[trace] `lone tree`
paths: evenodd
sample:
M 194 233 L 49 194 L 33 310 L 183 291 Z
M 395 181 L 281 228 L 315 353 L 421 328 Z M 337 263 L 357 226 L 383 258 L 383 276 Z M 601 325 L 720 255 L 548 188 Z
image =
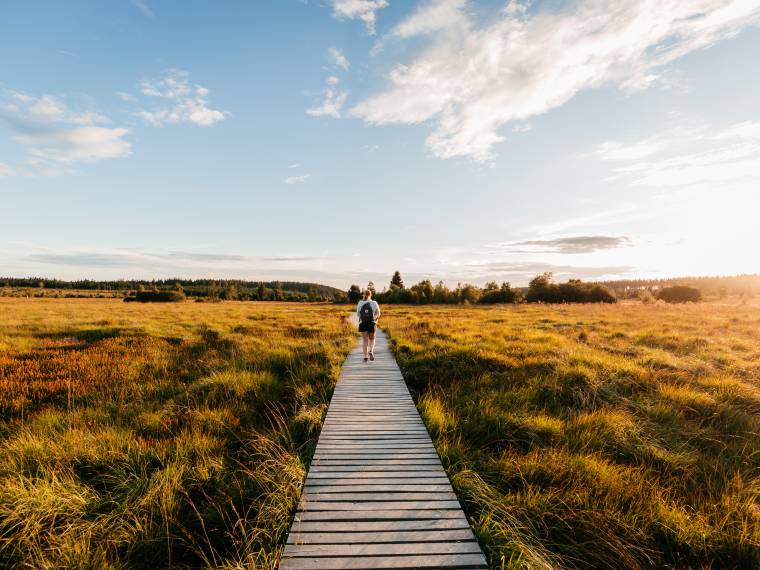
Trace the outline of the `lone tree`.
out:
M 348 299 L 350 303 L 358 303 L 362 297 L 362 293 L 360 288 L 357 284 L 352 284 L 348 291 Z
M 392 277 L 390 284 L 391 289 L 395 288 L 402 289 L 404 288 L 404 284 L 401 276 L 399 271 L 395 271 Z

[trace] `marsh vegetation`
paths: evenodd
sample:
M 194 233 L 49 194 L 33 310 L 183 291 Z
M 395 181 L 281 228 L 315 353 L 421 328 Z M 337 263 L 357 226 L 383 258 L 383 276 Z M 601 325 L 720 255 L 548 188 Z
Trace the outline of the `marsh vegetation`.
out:
M 306 316 L 302 305 L 241 303 L 147 305 L 110 300 L 0 299 L 0 568 L 274 568 L 297 501 L 307 465 L 342 361 L 355 339 L 339 310 L 329 305 L 311 305 Z
M 623 303 L 615 305 L 508 306 L 496 307 L 396 307 L 385 311 L 384 326 L 393 340 L 395 353 L 457 492 L 463 502 L 493 568 L 760 568 L 760 307 L 734 304 L 711 304 L 676 306 Z
M 617 304 L 557 305 L 388 306 L 382 320 L 427 426 L 493 568 L 758 568 L 760 557 L 760 306 L 736 302 L 675 305 L 623 301 Z M 0 568 L 275 568 L 340 365 L 356 337 L 344 318 L 351 309 L 341 305 L 281 303 L 124 303 L 119 300 L 0 299 Z

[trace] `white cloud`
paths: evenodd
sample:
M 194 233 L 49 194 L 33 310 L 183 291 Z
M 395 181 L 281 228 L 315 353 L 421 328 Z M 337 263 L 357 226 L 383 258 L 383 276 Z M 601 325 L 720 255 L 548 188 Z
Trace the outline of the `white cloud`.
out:
M 31 120 L 47 123 L 67 123 L 81 125 L 92 125 L 98 123 L 109 123 L 109 119 L 102 114 L 90 111 L 84 112 L 73 112 L 59 96 L 44 94 L 38 97 L 16 91 L 10 91 L 9 94 L 14 103 L 5 109 L 22 115 Z
M 341 50 L 335 47 L 328 48 L 328 53 L 334 65 L 346 71 L 348 71 L 350 67 L 350 63 Z
M 28 155 L 27 165 L 39 173 L 60 173 L 62 166 L 128 156 L 131 152 L 131 145 L 125 138 L 129 133 L 129 129 L 101 126 L 111 121 L 100 113 L 89 111 L 82 112 L 72 110 L 61 97 L 50 95 L 34 96 L 12 90 L 9 94 L 11 103 L 2 106 L 2 116 L 13 134 L 15 140 L 25 148 Z M 7 167 L 5 174 L 20 173 L 25 169 Z
M 718 188 L 722 185 L 737 184 L 760 184 L 760 122 L 744 122 L 721 129 L 707 126 L 691 127 L 677 127 L 638 141 L 608 141 L 602 144 L 593 152 L 584 156 L 618 163 L 613 170 L 617 178 L 627 179 L 634 185 L 662 188 L 687 187 L 710 185 Z
M 320 105 L 307 109 L 306 113 L 314 117 L 326 116 L 338 119 L 341 118 L 341 111 L 346 102 L 347 96 L 347 92 L 337 90 L 336 87 L 339 81 L 333 81 L 338 78 L 331 77 L 326 80 L 327 87 L 323 90 L 323 100 Z
M 396 65 L 389 74 L 387 88 L 353 107 L 350 112 L 370 124 L 414 124 L 430 121 L 436 126 L 425 142 L 435 157 L 467 157 L 483 163 L 493 160 L 495 146 L 504 140 L 500 130 L 505 124 L 525 121 L 562 105 L 582 91 L 610 84 L 629 90 L 644 88 L 657 81 L 665 66 L 681 56 L 734 36 L 745 27 L 760 22 L 760 0 L 663 0 L 658 2 L 583 0 L 564 10 L 529 13 L 521 3 L 511 2 L 496 18 L 481 26 L 464 13 L 465 3 L 442 0 L 425 5 L 394 29 L 396 37 L 428 36 L 427 46 L 408 63 Z
M 166 100 L 167 105 L 157 107 L 151 110 L 137 112 L 136 115 L 153 125 L 158 126 L 169 123 L 178 123 L 187 122 L 208 127 L 226 119 L 230 113 L 210 108 L 208 102 L 209 90 L 202 86 L 190 83 L 188 72 L 170 68 L 162 78 L 153 81 L 145 80 L 140 83 L 140 92 L 146 96 Z
M 131 145 L 123 138 L 130 132 L 126 128 L 109 128 L 93 126 L 75 128 L 37 131 L 31 131 L 16 135 L 16 139 L 29 148 L 30 153 L 34 158 L 46 161 L 54 161 L 63 163 L 90 162 L 111 158 L 125 157 L 131 155 Z
M 155 14 L 151 8 L 150 8 L 145 0 L 130 0 L 130 3 L 135 7 L 145 16 L 152 19 L 155 18 Z
M 13 168 L 6 164 L 0 163 L 0 177 L 9 176 L 13 175 L 15 172 Z
M 466 28 L 468 23 L 463 11 L 466 7 L 468 0 L 432 0 L 422 5 L 410 16 L 400 23 L 391 31 L 390 37 L 405 38 L 429 34 L 444 29 L 455 27 Z
M 126 102 L 133 102 L 137 99 L 132 95 L 131 94 L 124 92 L 119 91 L 115 92 L 116 95 L 121 101 Z
M 290 185 L 300 184 L 305 182 L 311 177 L 308 173 L 303 175 L 297 175 L 288 177 L 283 180 L 283 183 Z
M 288 166 L 289 169 L 297 169 L 301 167 L 300 163 L 293 163 Z
M 388 7 L 388 0 L 331 0 L 334 15 L 339 18 L 344 19 L 359 19 L 364 23 L 368 34 L 375 35 L 376 19 L 376 11 Z

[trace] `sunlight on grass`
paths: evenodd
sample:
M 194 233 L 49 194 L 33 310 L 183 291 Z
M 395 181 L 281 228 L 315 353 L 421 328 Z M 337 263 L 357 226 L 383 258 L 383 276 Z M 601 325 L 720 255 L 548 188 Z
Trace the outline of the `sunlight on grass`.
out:
M 760 560 L 760 307 L 705 304 L 676 307 L 623 302 L 615 306 L 426 307 L 423 327 L 419 320 L 419 307 L 394 307 L 386 309 L 383 324 L 392 337 L 394 350 L 420 410 L 493 568 L 758 568 Z
M 275 568 L 328 402 L 344 357 L 355 341 L 355 332 L 345 321 L 346 308 L 327 305 L 307 305 L 235 303 L 148 306 L 109 300 L 0 299 L 0 412 L 0 566 L 35 568 Z

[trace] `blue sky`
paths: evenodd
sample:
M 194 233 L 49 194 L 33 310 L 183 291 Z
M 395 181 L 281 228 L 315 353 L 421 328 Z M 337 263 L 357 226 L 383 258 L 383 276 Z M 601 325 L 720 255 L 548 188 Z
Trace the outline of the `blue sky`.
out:
M 44 2 L 6 1 L 0 32 L 0 184 L 1 202 L 0 275 L 73 278 L 164 277 L 174 276 L 312 280 L 344 287 L 372 279 L 383 284 L 397 268 L 409 283 L 424 278 L 480 283 L 493 279 L 523 284 L 539 271 L 586 279 L 759 272 L 760 148 L 760 27 L 760 0 L 550 1 L 528 3 L 464 0 L 267 0 L 224 2 L 137 0 Z

